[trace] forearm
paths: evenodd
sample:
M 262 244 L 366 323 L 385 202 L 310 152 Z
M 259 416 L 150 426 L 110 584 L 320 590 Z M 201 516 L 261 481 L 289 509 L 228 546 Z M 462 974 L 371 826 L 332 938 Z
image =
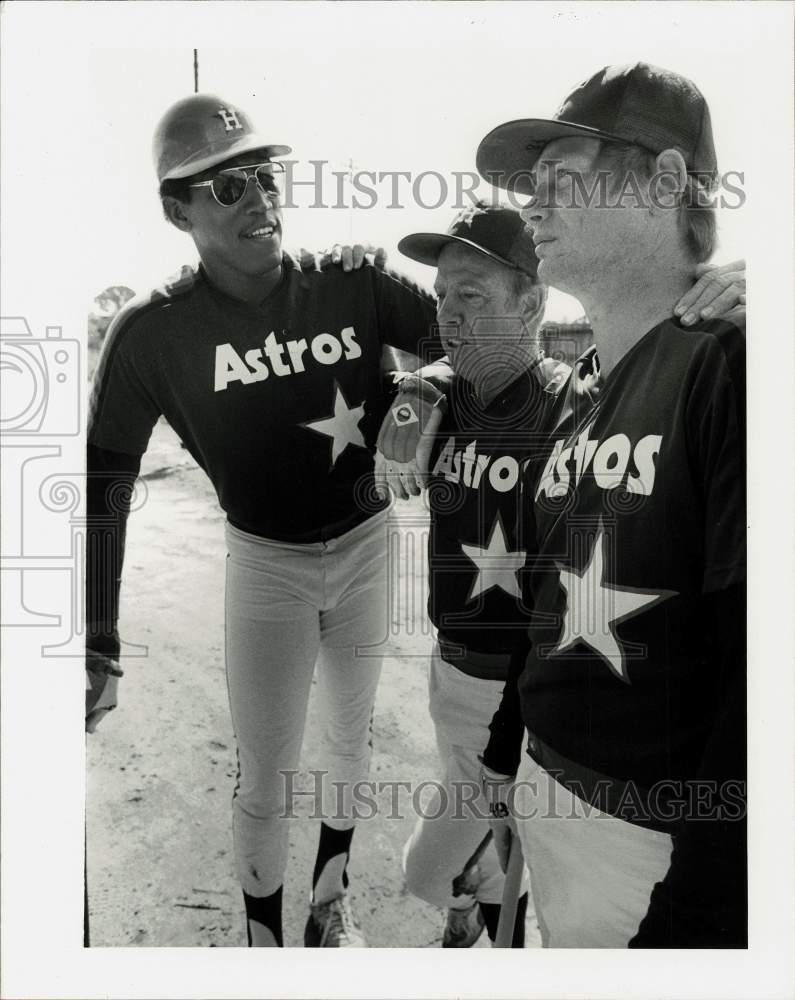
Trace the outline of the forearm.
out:
M 522 646 L 512 656 L 508 674 L 500 704 L 489 726 L 490 736 L 482 758 L 484 765 L 494 772 L 506 775 L 516 775 L 520 760 L 524 730 L 518 686 L 519 679 L 523 671 L 528 650 L 526 646 Z
M 453 369 L 445 358 L 412 370 L 392 369 L 384 372 L 384 379 L 386 395 L 392 401 L 398 394 L 411 395 L 422 393 L 425 388 L 430 387 L 430 398 L 435 399 L 439 395 L 446 396 L 450 388 L 454 375 Z
M 444 361 L 439 361 L 414 371 L 395 371 L 387 373 L 386 397 L 388 404 L 378 436 L 377 447 L 384 459 L 391 462 L 406 463 L 418 459 L 422 436 L 433 427 L 438 431 L 438 422 L 430 423 L 436 410 L 439 421 L 447 408 L 447 391 L 453 376 L 452 368 Z
M 117 628 L 119 611 L 119 596 L 124 553 L 126 526 L 134 484 L 140 468 L 140 457 L 106 450 L 89 445 L 87 455 L 86 603 L 86 642 L 88 649 L 101 653 L 115 660 L 119 658 L 120 645 Z

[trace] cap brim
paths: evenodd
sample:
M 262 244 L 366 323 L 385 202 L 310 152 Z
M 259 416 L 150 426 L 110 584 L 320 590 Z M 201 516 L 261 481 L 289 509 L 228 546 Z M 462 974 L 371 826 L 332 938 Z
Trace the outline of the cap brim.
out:
M 553 119 L 520 119 L 502 124 L 491 131 L 479 144 L 476 159 L 476 167 L 481 176 L 496 187 L 526 195 L 533 195 L 533 185 L 529 175 L 545 145 L 557 139 L 576 136 L 624 141 L 620 137 L 591 127 Z
M 214 148 L 212 152 L 200 151 L 170 170 L 162 179 L 182 179 L 202 172 L 220 163 L 244 153 L 258 150 L 262 150 L 268 158 L 287 155 L 292 151 L 290 146 L 278 145 L 269 142 L 259 135 L 250 134 L 230 143 L 222 149 Z
M 462 244 L 514 270 L 524 270 L 510 261 L 470 240 L 461 237 L 445 234 L 423 233 L 415 233 L 401 239 L 398 244 L 398 251 L 408 258 L 434 267 L 438 265 L 439 257 L 444 247 L 452 243 Z

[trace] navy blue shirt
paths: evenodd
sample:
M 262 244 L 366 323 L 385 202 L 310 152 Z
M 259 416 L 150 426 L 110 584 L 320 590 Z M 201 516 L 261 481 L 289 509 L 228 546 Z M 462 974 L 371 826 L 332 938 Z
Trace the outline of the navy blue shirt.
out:
M 529 634 L 531 647 L 519 685 L 524 725 L 560 754 L 599 773 L 649 789 L 658 781 L 694 778 L 728 682 L 723 658 L 706 626 L 708 596 L 745 582 L 744 336 L 732 325 L 716 321 L 688 331 L 667 320 L 647 333 L 615 366 L 595 404 L 570 408 L 553 431 L 545 467 L 529 487 L 527 519 L 536 521 L 537 553 L 528 573 L 534 615 Z
M 429 501 L 431 516 L 429 543 L 429 616 L 445 640 L 483 653 L 509 652 L 522 640 L 530 612 L 521 597 L 520 572 L 535 547 L 534 536 L 527 537 L 519 517 L 522 475 L 525 462 L 539 452 L 547 439 L 545 424 L 569 368 L 549 359 L 533 363 L 487 405 L 481 403 L 469 382 L 455 375 L 446 389 L 448 407 L 437 435 L 430 466 Z
M 406 279 L 368 264 L 349 274 L 336 267 L 303 270 L 286 255 L 282 280 L 259 306 L 249 306 L 225 295 L 208 281 L 202 269 L 184 268 L 180 276 L 146 298 L 131 301 L 114 321 L 107 336 L 92 392 L 88 444 L 109 451 L 141 456 L 158 418 L 163 415 L 210 478 L 230 521 L 247 532 L 280 540 L 309 541 L 318 538 L 324 528 L 371 515 L 374 509 L 371 488 L 374 446 L 386 402 L 382 390 L 381 357 L 385 344 L 413 353 L 429 337 L 435 318 L 434 299 Z

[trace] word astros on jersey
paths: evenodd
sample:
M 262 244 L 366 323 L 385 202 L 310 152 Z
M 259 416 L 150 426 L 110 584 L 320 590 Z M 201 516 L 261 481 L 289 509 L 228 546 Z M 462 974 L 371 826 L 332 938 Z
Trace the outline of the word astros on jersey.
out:
M 548 497 L 561 497 L 572 487 L 577 487 L 583 475 L 589 472 L 598 487 L 607 490 L 622 486 L 629 493 L 651 495 L 655 478 L 655 459 L 660 450 L 663 435 L 645 435 L 633 446 L 629 436 L 622 433 L 614 434 L 602 441 L 589 439 L 590 427 L 586 427 L 578 436 L 573 446 L 565 447 L 565 438 L 557 441 L 547 462 L 535 495 L 536 500 L 543 494 Z
M 455 451 L 455 438 L 450 436 L 440 454 L 431 473 L 440 474 L 449 482 L 461 482 L 468 488 L 479 489 L 484 474 L 487 470 L 487 480 L 493 489 L 499 492 L 507 492 L 515 488 L 519 479 L 520 466 L 517 459 L 509 455 L 497 457 L 476 454 L 477 440 L 473 440 L 463 450 Z
M 278 343 L 274 331 L 268 335 L 262 348 L 257 347 L 247 351 L 242 358 L 230 342 L 216 346 L 214 392 L 227 389 L 230 383 L 237 381 L 248 384 L 265 380 L 272 374 L 278 377 L 305 372 L 304 356 L 307 350 L 318 364 L 334 365 L 344 357 L 347 362 L 361 357 L 362 352 L 353 327 L 344 327 L 338 337 L 328 333 L 319 333 L 312 338 L 310 343 L 304 338 Z

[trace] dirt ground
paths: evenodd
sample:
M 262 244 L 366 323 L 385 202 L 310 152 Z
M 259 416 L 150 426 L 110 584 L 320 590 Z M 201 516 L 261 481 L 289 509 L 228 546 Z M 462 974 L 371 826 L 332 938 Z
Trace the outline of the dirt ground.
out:
M 227 701 L 223 659 L 223 518 L 210 483 L 163 422 L 156 429 L 142 468 L 148 498 L 129 520 L 120 629 L 124 643 L 148 647 L 148 654 L 125 658 L 119 707 L 88 740 L 87 823 L 89 904 L 92 946 L 244 946 L 245 938 L 242 899 L 234 873 L 230 805 L 235 773 L 235 752 Z M 395 527 L 401 548 L 393 638 L 383 670 L 375 709 L 371 779 L 420 782 L 437 776 L 438 760 L 427 704 L 426 661 L 431 639 L 425 618 L 423 572 L 424 518 L 419 500 L 399 510 Z M 439 947 L 444 913 L 408 894 L 402 883 L 400 852 L 414 822 L 410 798 L 402 793 L 394 811 L 389 791 L 379 797 L 378 816 L 358 824 L 349 871 L 354 905 L 372 947 Z M 319 822 L 309 817 L 313 803 L 308 796 L 298 800 L 290 834 L 290 857 L 285 883 L 285 944 L 301 945 Z M 312 788 L 308 769 L 322 766 L 318 753 L 318 720 L 312 699 L 297 788 Z M 537 927 L 529 921 L 528 944 L 537 943 Z

